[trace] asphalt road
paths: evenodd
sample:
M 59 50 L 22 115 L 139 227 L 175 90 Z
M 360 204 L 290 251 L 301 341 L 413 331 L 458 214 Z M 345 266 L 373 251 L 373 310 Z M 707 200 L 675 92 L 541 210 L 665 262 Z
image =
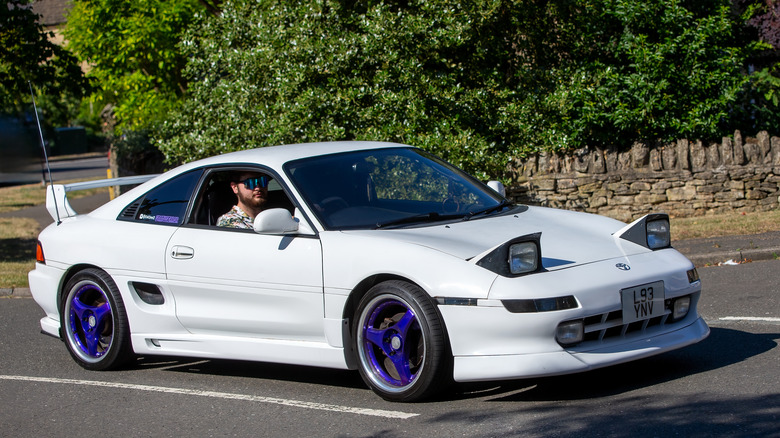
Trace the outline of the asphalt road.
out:
M 705 287 L 699 309 L 713 329 L 709 338 L 695 346 L 628 364 L 571 376 L 462 386 L 435 400 L 417 404 L 395 404 L 382 401 L 363 385 L 356 372 L 219 360 L 193 360 L 158 357 L 141 358 L 128 369 L 114 372 L 87 372 L 76 365 L 60 341 L 39 333 L 38 319 L 44 315 L 31 298 L 0 298 L 0 436 L 120 435 L 125 436 L 286 436 L 425 437 L 594 436 L 619 437 L 683 436 L 780 437 L 780 350 L 777 345 L 780 334 L 780 260 L 769 261 L 699 269 Z
M 107 170 L 109 167 L 109 162 L 107 156 L 103 155 L 101 156 L 94 156 L 78 157 L 73 159 L 55 160 L 50 161 L 52 176 L 55 182 L 76 179 L 98 177 L 107 178 Z
M 75 179 L 99 177 L 106 177 L 109 164 L 107 154 L 102 154 L 91 153 L 77 156 L 65 157 L 50 157 L 49 162 L 52 179 L 56 182 Z M 7 184 L 13 184 L 13 182 L 24 184 L 39 182 L 43 179 L 48 183 L 49 181 L 49 176 L 42 163 L 36 162 L 15 173 L 3 174 L 0 182 Z

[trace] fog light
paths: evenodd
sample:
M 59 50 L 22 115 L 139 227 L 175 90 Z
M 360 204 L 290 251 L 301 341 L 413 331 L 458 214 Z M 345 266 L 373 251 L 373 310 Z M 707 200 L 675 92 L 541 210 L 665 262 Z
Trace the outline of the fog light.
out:
M 556 330 L 556 339 L 558 343 L 564 346 L 570 346 L 578 343 L 582 341 L 584 336 L 584 325 L 582 320 L 578 320 L 576 321 L 569 321 L 559 324 Z
M 673 309 L 673 313 L 672 315 L 674 320 L 678 320 L 684 318 L 687 314 L 689 312 L 691 300 L 689 296 L 685 296 L 677 299 L 674 302 Z

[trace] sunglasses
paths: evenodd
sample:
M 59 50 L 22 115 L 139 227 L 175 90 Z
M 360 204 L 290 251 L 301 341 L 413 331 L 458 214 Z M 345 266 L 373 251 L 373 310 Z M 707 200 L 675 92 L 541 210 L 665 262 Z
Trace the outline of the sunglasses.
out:
M 258 187 L 263 189 L 268 187 L 269 179 L 267 176 L 256 177 L 248 178 L 244 180 L 238 182 L 244 184 L 247 190 L 253 190 Z

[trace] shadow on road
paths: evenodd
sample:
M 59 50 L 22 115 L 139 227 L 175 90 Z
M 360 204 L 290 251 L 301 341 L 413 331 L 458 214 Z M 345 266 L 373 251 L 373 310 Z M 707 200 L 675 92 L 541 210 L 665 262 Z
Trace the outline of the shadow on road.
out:
M 35 261 L 36 253 L 36 238 L 7 238 L 5 239 L 0 239 L 0 263 L 33 262 Z
M 201 374 L 285 381 L 300 383 L 309 383 L 348 388 L 366 388 L 357 372 L 324 368 L 257 362 L 222 360 L 184 359 L 175 357 L 150 356 L 139 358 L 131 367 L 149 369 L 163 369 L 170 371 L 182 373 Z
M 492 402 L 579 401 L 614 396 L 735 364 L 775 348 L 780 337 L 780 333 L 764 334 L 755 334 L 724 328 L 712 328 L 711 336 L 699 343 L 684 349 L 629 363 L 578 374 L 534 379 L 454 385 L 451 390 L 431 401 L 436 402 L 477 398 Z M 134 366 L 138 368 L 158 368 L 176 372 L 277 380 L 352 388 L 366 388 L 357 372 L 322 368 L 241 361 L 188 359 L 149 356 L 138 359 Z
M 780 333 L 756 334 L 726 328 L 711 328 L 711 335 L 702 342 L 683 349 L 625 364 L 618 365 L 578 374 L 503 382 L 499 385 L 487 383 L 483 384 L 460 384 L 456 397 L 478 397 L 495 396 L 490 401 L 536 401 L 581 400 L 618 395 L 639 389 L 683 378 L 687 376 L 725 367 L 738 363 L 776 348 Z

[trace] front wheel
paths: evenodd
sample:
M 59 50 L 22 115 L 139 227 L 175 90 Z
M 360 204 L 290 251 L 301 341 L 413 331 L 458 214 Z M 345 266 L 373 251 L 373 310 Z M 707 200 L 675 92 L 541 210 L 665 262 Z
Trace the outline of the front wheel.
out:
M 432 395 L 441 389 L 448 376 L 448 352 L 443 324 L 435 306 L 429 296 L 418 286 L 402 281 L 388 281 L 376 285 L 361 299 L 355 315 L 354 336 L 359 363 L 359 370 L 362 378 L 374 392 L 389 401 L 416 401 Z
M 65 286 L 65 296 L 61 309 L 61 322 L 66 345 L 71 355 L 81 367 L 91 370 L 106 370 L 118 368 L 132 357 L 129 327 L 121 297 L 113 280 L 105 272 L 95 269 L 86 269 L 73 276 Z

